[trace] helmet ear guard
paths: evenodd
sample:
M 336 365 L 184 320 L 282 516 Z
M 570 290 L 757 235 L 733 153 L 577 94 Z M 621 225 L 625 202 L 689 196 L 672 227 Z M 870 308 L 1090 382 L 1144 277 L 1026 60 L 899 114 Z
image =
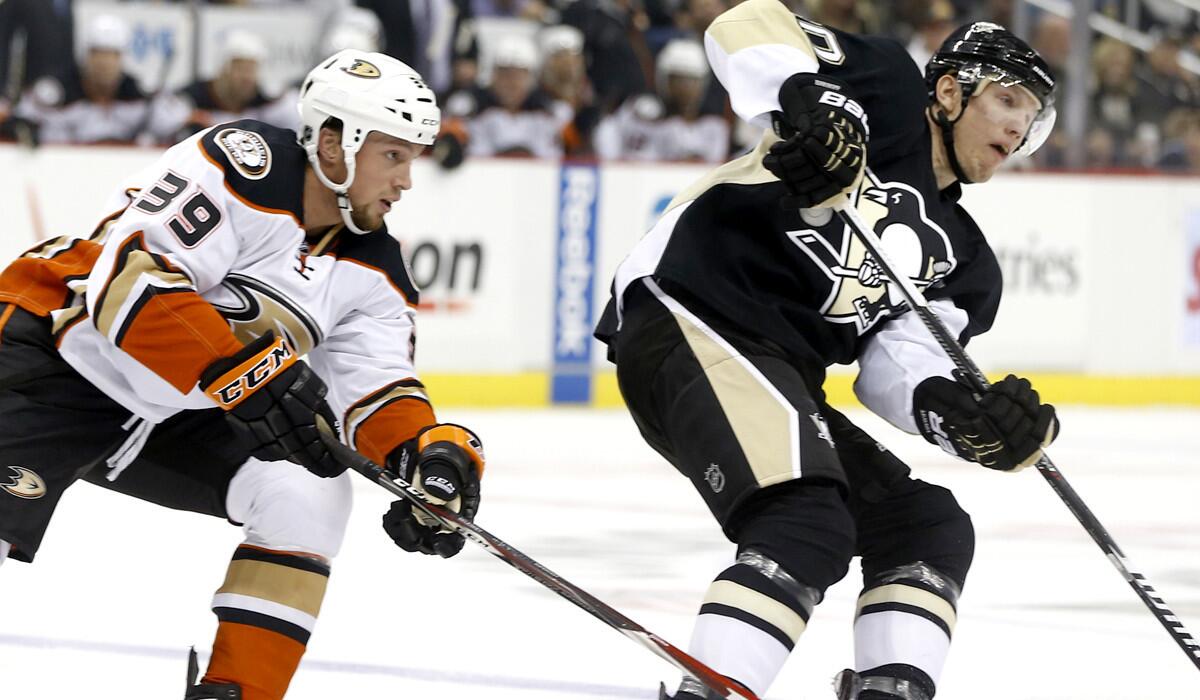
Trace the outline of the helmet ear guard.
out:
M 419 145 L 432 145 L 440 129 L 441 118 L 434 94 L 416 71 L 402 62 L 383 54 L 346 48 L 326 59 L 311 71 L 302 84 L 298 105 L 302 128 L 299 140 L 319 180 L 336 194 L 343 221 L 349 229 L 357 233 L 366 233 L 352 222 L 348 192 L 355 176 L 356 156 L 370 132 L 375 131 Z M 320 130 L 331 117 L 342 122 L 341 142 L 347 171 L 345 182 L 335 183 L 322 171 L 317 154 Z

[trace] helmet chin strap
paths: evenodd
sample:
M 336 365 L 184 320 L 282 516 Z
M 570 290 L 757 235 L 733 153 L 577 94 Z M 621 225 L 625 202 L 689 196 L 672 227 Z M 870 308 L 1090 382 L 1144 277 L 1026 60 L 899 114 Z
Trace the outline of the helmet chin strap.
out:
M 357 234 L 366 234 L 371 232 L 357 226 L 352 219 L 353 210 L 348 191 L 355 178 L 356 169 L 355 154 L 347 151 L 344 160 L 347 170 L 347 175 L 345 181 L 337 184 L 325 175 L 317 157 L 315 144 L 311 144 L 305 148 L 310 163 L 319 181 L 336 195 L 339 212 L 344 224 L 348 229 Z
M 963 184 L 972 184 L 973 182 L 964 172 L 957 157 L 953 135 L 954 125 L 962 117 L 965 112 L 969 98 L 965 98 L 959 115 L 955 120 L 950 120 L 943 109 L 939 106 L 935 106 L 936 113 L 934 118 L 940 130 L 942 139 L 950 166 L 959 182 Z

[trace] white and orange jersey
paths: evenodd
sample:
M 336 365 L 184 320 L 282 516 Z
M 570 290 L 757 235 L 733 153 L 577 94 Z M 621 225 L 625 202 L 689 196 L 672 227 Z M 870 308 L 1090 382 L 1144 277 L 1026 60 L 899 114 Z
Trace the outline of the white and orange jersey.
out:
M 61 355 L 84 377 L 138 416 L 156 423 L 181 410 L 213 408 L 215 402 L 196 387 L 201 373 L 211 362 L 236 352 L 250 340 L 272 329 L 303 354 L 329 387 L 328 401 L 341 419 L 344 439 L 377 462 L 436 418 L 413 365 L 417 295 L 396 240 L 384 229 L 357 236 L 336 226 L 310 246 L 302 225 L 306 158 L 292 131 L 249 120 L 215 126 L 170 148 L 154 165 L 130 179 L 114 196 L 111 213 L 88 238 L 58 238 L 41 243 L 0 273 L 0 301 L 12 302 L 33 313 L 51 317 Z

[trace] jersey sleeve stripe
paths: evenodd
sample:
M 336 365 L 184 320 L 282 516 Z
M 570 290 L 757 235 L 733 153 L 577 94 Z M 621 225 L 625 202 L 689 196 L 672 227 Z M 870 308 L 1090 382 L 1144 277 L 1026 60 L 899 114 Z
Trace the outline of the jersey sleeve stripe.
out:
M 93 321 L 99 331 L 116 345 L 167 381 L 182 393 L 188 393 L 196 384 L 203 369 L 217 359 L 233 354 L 241 347 L 224 318 L 195 292 L 187 276 L 169 264 L 163 257 L 146 251 L 140 230 L 126 239 L 116 257 L 113 270 L 95 305 Z
M 739 4 L 717 17 L 707 30 L 706 34 L 711 37 L 726 54 L 733 54 L 745 49 L 765 45 L 778 44 L 797 48 L 808 54 L 815 64 L 816 56 L 808 37 L 800 26 L 795 15 L 782 3 L 777 0 L 751 0 Z
M 164 290 L 147 287 L 145 300 L 139 300 L 138 312 L 121 332 L 119 347 L 168 382 L 179 391 L 186 394 L 196 386 L 203 370 L 216 360 L 236 353 L 243 346 L 234 337 L 227 322 L 215 309 L 191 289 Z
M 144 245 L 143 232 L 139 230 L 123 242 L 117 254 L 112 271 L 97 299 L 94 309 L 95 324 L 102 334 L 113 340 L 115 330 L 119 330 L 118 319 L 136 297 L 134 292 L 146 284 L 163 287 L 191 286 L 191 281 L 187 276 L 172 267 L 161 257 L 147 252 Z M 128 318 L 133 316 L 128 313 L 124 313 Z
M 743 119 L 763 128 L 770 127 L 769 114 L 780 109 L 778 95 L 780 87 L 793 74 L 803 72 L 813 73 L 819 70 L 816 53 L 808 36 L 801 27 L 797 17 L 779 0 L 747 0 L 719 16 L 706 31 L 704 43 L 709 62 L 717 78 L 729 93 L 732 109 Z
M 10 303 L 5 305 L 2 313 L 0 313 L 0 342 L 2 342 L 2 337 L 3 329 L 9 319 L 17 308 L 15 304 Z
M 45 316 L 69 304 L 74 293 L 64 283 L 69 280 L 86 277 L 101 253 L 101 245 L 91 241 L 61 237 L 40 244 L 9 265 L 0 275 L 0 302 L 11 302 L 34 314 Z
M 89 240 L 93 240 L 102 241 L 106 234 L 110 224 L 115 221 L 129 208 L 128 204 L 123 207 L 102 218 L 89 237 Z M 126 193 L 131 203 L 136 197 L 137 190 L 127 190 Z
M 404 380 L 392 384 L 354 404 L 346 411 L 344 423 L 347 435 L 351 437 L 350 443 L 370 459 L 381 464 L 396 446 L 414 437 L 421 428 L 436 423 L 434 412 L 422 385 L 417 380 Z
M 78 323 L 88 318 L 86 307 L 81 305 L 62 310 L 62 311 L 53 315 L 52 334 L 56 347 L 61 346 L 63 335 Z

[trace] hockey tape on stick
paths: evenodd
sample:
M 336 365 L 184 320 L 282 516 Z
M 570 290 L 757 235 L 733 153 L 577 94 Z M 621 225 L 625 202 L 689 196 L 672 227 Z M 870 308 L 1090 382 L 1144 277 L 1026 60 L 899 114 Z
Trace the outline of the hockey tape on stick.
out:
M 720 697 L 736 700 L 760 700 L 753 693 L 737 685 L 699 661 L 644 628 L 621 613 L 472 522 L 463 519 L 457 513 L 430 502 L 422 491 L 379 466 L 330 435 L 322 432 L 322 441 L 340 463 L 370 479 L 391 493 L 407 500 L 447 529 L 455 532 L 576 605 L 656 654 L 683 672 L 699 681 Z
M 1196 667 L 1200 670 L 1200 645 L 1163 600 L 1155 595 L 1155 590 L 1141 573 L 1135 571 L 1118 545 L 1047 455 L 1043 453 L 1036 465 L 1037 469 L 1151 612 L 1159 621 Z M 977 394 L 982 394 L 989 387 L 989 382 L 955 337 L 931 309 L 923 295 L 906 275 L 899 274 L 896 267 L 888 257 L 877 234 L 862 218 L 850 200 L 846 199 L 833 207 L 843 221 L 863 244 L 891 284 L 898 288 L 905 300 L 956 366 L 958 378 Z

